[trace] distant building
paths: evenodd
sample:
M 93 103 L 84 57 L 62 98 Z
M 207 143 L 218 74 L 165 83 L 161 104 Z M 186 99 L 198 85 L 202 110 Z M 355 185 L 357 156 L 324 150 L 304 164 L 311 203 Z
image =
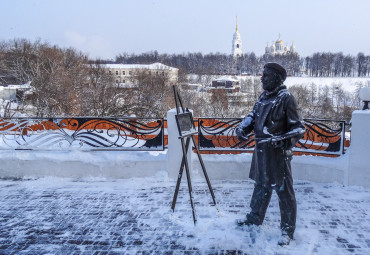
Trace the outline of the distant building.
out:
M 284 48 L 284 42 L 280 39 L 280 35 L 279 33 L 279 37 L 275 42 L 274 41 L 270 47 L 267 43 L 267 45 L 265 48 L 265 54 L 270 55 L 281 55 L 291 53 L 297 53 L 295 47 L 293 43 L 289 48 L 287 45 Z
M 240 90 L 240 85 L 239 80 L 235 79 L 236 78 L 225 77 L 221 77 L 217 79 L 212 81 L 212 84 L 210 88 L 208 89 L 223 89 L 227 91 L 229 93 L 239 92 Z
M 28 82 L 28 83 L 20 85 L 9 85 L 11 84 L 4 85 L 0 85 L 0 99 L 4 100 L 8 100 L 14 102 L 18 102 L 23 101 L 25 95 L 28 94 L 32 94 L 32 87 L 30 86 L 31 82 Z
M 129 87 L 133 85 L 131 81 L 136 72 L 147 70 L 150 74 L 160 76 L 169 76 L 170 81 L 177 82 L 178 78 L 178 68 L 174 68 L 160 63 L 154 63 L 149 65 L 143 64 L 108 64 L 104 65 L 109 71 L 109 73 L 115 75 L 115 83 L 121 87 Z
M 236 20 L 236 30 L 233 36 L 232 45 L 232 54 L 234 58 L 240 57 L 242 54 L 242 42 L 240 34 L 238 30 L 237 21 L 237 17 Z
M 179 84 L 182 89 L 194 91 L 201 91 L 203 89 L 203 85 L 202 84 L 186 83 L 182 83 L 184 84 Z

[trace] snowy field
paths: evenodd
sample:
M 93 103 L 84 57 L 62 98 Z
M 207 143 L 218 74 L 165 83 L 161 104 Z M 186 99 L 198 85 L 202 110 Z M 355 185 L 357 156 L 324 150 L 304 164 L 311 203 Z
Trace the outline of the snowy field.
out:
M 311 84 L 315 84 L 318 88 L 322 88 L 326 86 L 330 88 L 333 86 L 340 88 L 347 92 L 351 93 L 355 93 L 360 87 L 370 86 L 370 77 L 308 77 L 310 76 L 294 77 L 288 76 L 284 82 L 284 83 L 288 88 L 294 85 L 301 85 L 305 86 L 309 88 Z M 199 79 L 198 76 L 193 74 L 188 76 L 189 79 L 195 83 L 204 83 L 210 85 L 209 83 L 213 80 L 221 77 L 219 76 L 211 76 L 211 78 L 204 76 L 203 79 Z M 239 81 L 249 79 L 260 79 L 262 76 L 236 76 Z M 229 78 L 235 78 L 235 76 L 223 76 Z
M 354 93 L 361 87 L 370 86 L 370 77 L 312 77 L 304 76 L 302 77 L 287 77 L 284 83 L 288 88 L 294 85 L 301 85 L 305 86 L 309 88 L 311 84 L 315 84 L 319 88 L 327 86 L 330 88 L 333 86 L 340 88 L 347 92 Z M 238 79 L 245 79 L 260 78 L 260 76 L 238 76 Z
M 277 242 L 280 235 L 279 224 L 280 219 L 277 196 L 273 195 L 264 223 L 261 227 L 239 228 L 235 227 L 235 220 L 245 217 L 253 188 L 253 183 L 249 181 L 211 181 L 214 189 L 219 211 L 213 205 L 205 180 L 199 176 L 195 176 L 193 183 L 195 205 L 198 217 L 197 226 L 193 224 L 186 182 L 183 180 L 174 213 L 170 208 L 175 185 L 174 181 L 168 179 L 166 173 L 162 172 L 154 177 L 148 178 L 116 179 L 99 179 L 95 178 L 73 179 L 47 177 L 38 179 L 0 180 L 0 254 L 176 254 L 344 254 L 370 254 L 370 190 L 358 187 L 344 187 L 338 184 L 320 184 L 296 180 L 295 187 L 298 205 L 297 227 L 294 241 L 287 247 L 278 247 Z
M 288 77 L 284 83 L 288 87 L 295 85 L 304 85 L 308 87 L 313 83 L 319 87 L 327 86 L 332 87 L 330 86 L 335 86 L 340 88 L 346 91 L 351 93 L 355 93 L 359 86 L 361 87 L 370 86 L 370 77 L 365 78 L 363 77 Z

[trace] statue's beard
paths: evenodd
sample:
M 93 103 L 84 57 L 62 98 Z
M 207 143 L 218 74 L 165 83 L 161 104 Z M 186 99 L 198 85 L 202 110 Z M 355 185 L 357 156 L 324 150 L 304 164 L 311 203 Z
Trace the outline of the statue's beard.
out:
M 279 83 L 273 82 L 269 81 L 271 82 L 267 82 L 263 83 L 263 89 L 270 92 L 272 91 L 279 86 Z

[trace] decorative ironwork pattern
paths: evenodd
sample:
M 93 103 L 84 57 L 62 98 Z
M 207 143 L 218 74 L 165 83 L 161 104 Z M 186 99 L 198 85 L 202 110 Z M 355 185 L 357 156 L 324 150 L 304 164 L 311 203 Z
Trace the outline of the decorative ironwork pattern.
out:
M 235 131 L 236 128 L 242 120 L 242 118 L 227 119 L 223 118 L 198 118 L 198 141 L 200 150 L 205 151 L 223 151 L 228 150 L 251 151 L 254 149 L 255 144 L 252 135 L 248 141 L 241 142 L 237 139 Z M 343 154 L 344 152 L 345 121 L 320 120 L 310 119 L 305 119 L 306 132 L 303 138 L 299 140 L 294 150 L 297 151 L 318 153 L 327 154 Z
M 110 118 L 97 118 L 79 117 L 77 118 L 22 118 L 0 119 L 0 149 L 28 149 L 51 150 L 59 149 L 98 150 L 164 150 L 164 119 Z
M 305 123 L 306 131 L 304 138 L 299 141 L 297 145 L 296 151 L 304 151 L 317 152 L 329 154 L 343 154 L 344 152 L 345 125 L 345 121 L 316 120 L 314 119 L 304 119 Z
M 225 119 L 227 118 L 220 119 L 202 118 L 198 118 L 198 134 L 199 146 L 202 151 L 209 150 L 253 150 L 254 145 L 254 141 L 251 139 L 245 142 L 241 142 L 237 139 L 235 131 L 236 128 L 242 120 L 241 118 Z

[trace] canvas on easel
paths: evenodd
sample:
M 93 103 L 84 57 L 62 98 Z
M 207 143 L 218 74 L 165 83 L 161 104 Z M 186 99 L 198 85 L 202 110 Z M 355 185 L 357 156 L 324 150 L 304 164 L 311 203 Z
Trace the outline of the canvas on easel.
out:
M 180 137 L 184 137 L 197 134 L 197 130 L 195 128 L 194 123 L 191 112 L 184 112 L 186 113 L 182 113 L 175 115 L 176 120 L 179 132 Z

